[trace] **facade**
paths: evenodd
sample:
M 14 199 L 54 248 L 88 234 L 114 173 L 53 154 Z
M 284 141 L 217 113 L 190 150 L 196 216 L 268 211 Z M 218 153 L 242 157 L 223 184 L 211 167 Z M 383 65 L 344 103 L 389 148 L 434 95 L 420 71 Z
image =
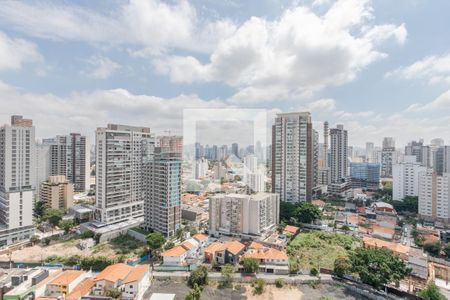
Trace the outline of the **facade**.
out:
M 314 165 L 314 139 L 310 112 L 301 112 L 299 113 L 286 113 L 278 114 L 272 129 L 272 192 L 280 195 L 280 200 L 294 203 L 304 201 L 310 201 L 312 198 L 312 193 L 314 186 Z
M 407 196 L 418 196 L 419 192 L 419 176 L 420 172 L 424 172 L 428 169 L 420 164 L 422 163 L 416 161 L 418 156 L 413 155 L 409 156 L 405 156 L 403 162 L 398 164 L 393 164 L 393 200 L 403 200 Z
M 46 291 L 46 296 L 56 297 L 63 296 L 71 293 L 77 285 L 81 283 L 87 276 L 89 274 L 83 271 L 75 270 L 69 270 L 64 272 L 59 276 L 47 284 Z
M 206 177 L 209 166 L 208 160 L 204 158 L 200 158 L 200 159 L 194 161 L 195 166 L 193 172 L 194 170 L 194 178 L 197 179 L 201 179 Z
M 36 177 L 35 181 L 36 185 L 36 197 L 40 196 L 39 195 L 41 183 L 47 180 L 50 175 L 50 145 L 41 143 L 36 143 L 36 156 L 35 154 L 36 160 Z
M 4 246 L 22 240 L 30 238 L 34 233 L 34 227 L 32 222 L 33 212 L 33 200 L 34 196 L 36 175 L 35 144 L 35 130 L 31 119 L 22 119 L 22 116 L 11 116 L 11 125 L 5 125 L 0 128 L 0 237 L 0 246 Z
M 58 209 L 62 209 L 66 211 L 73 206 L 73 197 L 74 189 L 73 184 L 68 181 L 65 176 L 61 175 L 59 176 L 50 176 L 47 181 L 41 183 L 40 194 L 40 201 L 45 203 L 46 207 Z
M 94 280 L 95 284 L 92 290 L 93 295 L 100 296 L 104 296 L 107 291 L 120 288 L 127 277 L 133 271 L 133 267 L 123 263 L 119 263 L 117 264 L 111 265 L 107 267 L 96 276 Z
M 182 159 L 183 155 L 183 137 L 181 136 L 159 136 L 157 139 L 157 146 L 160 147 L 162 152 L 171 153 L 172 153 L 176 154 L 178 159 Z
M 383 140 L 383 146 L 381 152 L 381 176 L 384 177 L 392 177 L 392 166 L 396 159 L 395 140 L 391 137 L 385 137 Z
M 262 171 L 258 171 L 254 173 L 246 173 L 244 176 L 244 181 L 247 186 L 252 193 L 263 192 L 265 191 L 265 175 Z
M 408 156 L 415 156 L 417 162 L 422 166 L 428 167 L 429 165 L 429 160 L 430 150 L 428 146 L 424 146 L 423 144 L 423 140 L 419 140 L 421 141 L 413 141 L 409 142 L 407 146 L 405 146 L 405 155 Z
M 143 184 L 145 164 L 153 159 L 155 140 L 151 133 L 149 128 L 123 125 L 110 124 L 105 128 L 98 128 L 96 132 L 96 206 L 95 219 L 103 223 L 110 224 L 129 220 L 144 216 L 144 200 L 145 192 Z
M 144 175 L 143 179 L 145 200 L 144 203 L 144 222 L 143 227 L 148 230 L 152 230 L 160 232 L 167 236 L 172 236 L 180 226 L 181 222 L 181 160 L 167 159 L 160 155 L 156 155 L 154 160 L 146 163 L 144 167 Z
M 370 190 L 378 190 L 380 183 L 380 165 L 375 163 L 370 163 L 366 162 L 360 163 L 351 162 L 350 165 L 350 170 L 351 184 L 354 189 L 358 188 Z
M 218 236 L 222 234 L 227 235 L 250 236 L 260 236 L 279 223 L 279 217 L 280 201 L 279 195 L 268 193 L 258 193 L 253 195 L 229 194 L 219 194 L 214 196 L 210 199 L 209 216 L 210 234 Z
M 348 134 L 346 129 L 345 131 L 343 125 L 337 125 L 337 128 L 332 128 L 330 131 L 330 163 L 329 161 L 331 176 L 331 183 L 340 183 L 348 177 Z
M 45 144 L 50 146 L 50 176 L 64 175 L 74 186 L 74 192 L 83 192 L 89 188 L 90 167 L 89 154 L 87 147 L 86 137 L 76 133 L 71 133 L 70 135 L 58 136 L 52 139 L 47 139 L 42 142 Z
M 450 174 L 446 173 L 441 176 L 430 170 L 419 173 L 419 215 L 423 218 L 429 221 L 438 221 L 446 223 L 450 223 Z
M 149 265 L 137 265 L 125 279 L 123 283 L 123 287 L 122 298 L 123 300 L 127 300 L 142 299 L 143 294 L 148 288 L 150 284 L 150 272 Z

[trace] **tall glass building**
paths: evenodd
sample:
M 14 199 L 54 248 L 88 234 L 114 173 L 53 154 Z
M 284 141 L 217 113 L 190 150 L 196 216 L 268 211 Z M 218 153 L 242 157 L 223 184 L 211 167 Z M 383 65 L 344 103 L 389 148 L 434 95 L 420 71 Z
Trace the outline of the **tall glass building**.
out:
M 370 190 L 377 190 L 379 186 L 380 182 L 380 164 L 375 163 L 359 162 L 351 162 L 350 165 L 350 172 L 352 188 L 360 188 Z

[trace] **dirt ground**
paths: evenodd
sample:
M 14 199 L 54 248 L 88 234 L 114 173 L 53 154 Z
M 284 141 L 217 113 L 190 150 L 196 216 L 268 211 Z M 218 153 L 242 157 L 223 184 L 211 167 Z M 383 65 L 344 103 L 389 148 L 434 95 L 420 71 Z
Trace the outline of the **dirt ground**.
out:
M 105 256 L 113 256 L 115 255 L 114 251 L 110 249 L 106 249 L 103 251 L 89 250 L 82 250 L 77 247 L 79 240 L 75 239 L 69 241 L 57 243 L 53 243 L 47 246 L 44 246 L 40 244 L 14 251 L 12 254 L 11 259 L 16 262 L 39 262 L 44 260 L 50 256 L 70 256 L 75 255 L 86 256 L 90 256 L 94 254 Z M 0 257 L 0 261 L 8 261 L 9 259 L 8 254 L 2 254 Z
M 266 285 L 263 295 L 253 295 L 252 288 L 249 284 L 243 284 L 240 290 L 228 289 L 219 289 L 214 286 L 208 286 L 204 288 L 202 295 L 202 299 L 216 300 L 242 300 L 246 299 L 251 300 L 318 300 L 325 295 L 326 299 L 353 300 L 362 300 L 362 297 L 351 294 L 344 288 L 337 284 L 322 284 L 316 289 L 306 284 L 298 286 L 286 286 L 282 288 L 277 288 L 273 285 Z M 149 299 L 152 293 L 171 293 L 176 294 L 175 299 L 183 300 L 189 291 L 189 289 L 184 281 L 168 281 L 154 281 L 149 289 L 144 296 L 144 300 Z

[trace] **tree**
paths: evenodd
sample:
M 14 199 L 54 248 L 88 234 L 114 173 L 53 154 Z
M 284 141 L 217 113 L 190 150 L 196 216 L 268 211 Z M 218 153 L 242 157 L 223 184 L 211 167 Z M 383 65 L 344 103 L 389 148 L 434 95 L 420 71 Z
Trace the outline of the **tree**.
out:
M 225 288 L 229 288 L 232 286 L 232 282 L 233 280 L 232 275 L 234 272 L 234 266 L 230 264 L 225 264 L 221 269 L 222 279 L 221 286 Z
M 310 269 L 310 276 L 314 276 L 315 277 L 319 275 L 319 271 L 315 268 L 314 267 Z
M 34 215 L 38 218 L 42 218 L 44 214 L 45 210 L 45 202 L 41 201 L 36 201 L 34 204 L 34 210 L 33 208 Z
M 424 250 L 428 253 L 433 256 L 439 256 L 441 249 L 441 245 L 440 241 L 436 241 L 436 242 L 425 243 L 423 246 Z
M 174 247 L 176 245 L 171 241 L 169 241 L 169 243 L 168 241 L 164 247 L 165 250 L 168 250 Z
M 259 261 L 253 258 L 244 258 L 243 261 L 243 266 L 244 272 L 249 273 L 256 273 L 259 267 Z
M 147 244 L 151 251 L 158 250 L 165 244 L 166 240 L 164 236 L 160 233 L 158 232 L 155 232 L 148 234 L 146 237 Z
M 60 222 L 59 220 L 58 226 L 62 229 L 63 229 L 66 234 L 75 226 L 75 224 L 73 220 L 61 220 Z
M 39 236 L 35 235 L 33 235 L 30 239 L 30 241 L 33 245 L 39 242 L 40 240 Z
M 186 294 L 185 300 L 200 300 L 201 298 L 202 287 L 195 284 L 193 288 L 191 289 L 187 295 Z
M 45 209 L 43 217 L 44 220 L 49 222 L 53 227 L 57 226 L 62 219 L 63 215 L 64 215 L 64 211 L 60 209 L 48 208 L 46 209 Z
M 111 297 L 113 299 L 118 299 L 121 295 L 121 291 L 117 289 L 111 289 L 106 291 L 106 295 L 107 297 Z
M 447 257 L 448 258 L 450 258 L 450 243 L 448 243 L 444 248 L 443 250 L 445 254 Z
M 350 231 L 350 227 L 348 225 L 344 224 L 341 228 L 341 230 L 346 231 L 344 232 Z
M 254 289 L 253 290 L 253 294 L 257 295 L 261 295 L 264 291 L 265 285 L 265 281 L 263 279 L 259 278 L 254 281 L 252 285 Z
M 180 228 L 176 230 L 175 234 L 176 238 L 180 241 L 183 241 L 184 235 L 184 230 L 181 228 Z
M 434 282 L 430 282 L 425 289 L 424 289 L 418 293 L 419 296 L 425 300 L 443 300 L 447 299 L 444 295 L 440 293 L 439 287 L 434 284 Z
M 337 276 L 342 277 L 347 273 L 350 268 L 349 262 L 347 258 L 342 256 L 337 258 L 336 259 L 334 263 L 334 272 Z
M 82 240 L 83 239 L 94 238 L 95 233 L 94 232 L 90 230 L 85 230 L 87 231 L 82 232 L 80 236 Z
M 291 203 L 292 202 L 281 201 L 280 204 L 280 221 L 287 224 L 292 224 L 292 219 L 294 216 L 294 212 L 296 207 L 295 204 Z
M 285 283 L 284 279 L 280 278 L 277 278 L 275 281 L 275 285 L 277 288 L 281 288 L 284 287 Z
M 416 196 L 407 196 L 401 201 L 392 201 L 392 204 L 397 212 L 402 213 L 412 213 L 416 214 L 418 211 L 418 197 Z
M 384 285 L 391 282 L 398 282 L 411 273 L 411 269 L 407 268 L 405 264 L 398 256 L 393 254 L 390 250 L 382 248 L 371 248 L 367 249 L 363 248 L 359 248 L 350 254 L 350 258 L 349 261 L 351 266 L 350 271 L 359 275 L 362 282 L 370 285 L 378 289 L 380 289 Z
M 191 271 L 191 272 L 188 278 L 187 285 L 192 288 L 196 287 L 194 286 L 196 285 L 201 287 L 207 284 L 208 282 L 208 270 L 206 266 L 201 266 L 195 270 Z
M 316 206 L 308 202 L 300 202 L 302 203 L 298 204 L 295 210 L 295 215 L 300 222 L 305 223 L 310 223 L 316 220 L 321 219 L 321 214 L 322 216 L 320 209 Z

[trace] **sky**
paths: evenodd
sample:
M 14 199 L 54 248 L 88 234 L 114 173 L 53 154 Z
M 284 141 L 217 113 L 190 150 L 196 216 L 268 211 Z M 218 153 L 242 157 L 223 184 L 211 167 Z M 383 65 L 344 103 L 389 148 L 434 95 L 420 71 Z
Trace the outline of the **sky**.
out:
M 161 1 L 157 0 L 103 1 L 80 0 L 76 1 L 3 1 L 0 7 L 0 124 L 7 123 L 11 114 L 20 114 L 34 120 L 37 137 L 42 138 L 77 131 L 92 137 L 96 128 L 111 123 L 149 126 L 156 134 L 183 133 L 183 109 L 227 108 L 266 109 L 270 121 L 277 112 L 311 111 L 315 129 L 320 132 L 326 119 L 332 127 L 341 123 L 349 130 L 349 144 L 363 146 L 367 140 L 381 146 L 383 136 L 393 136 L 399 148 L 409 141 L 423 138 L 426 142 L 439 137 L 450 143 L 450 17 L 450 0 L 336 0 L 249 0 L 245 1 L 231 0 Z

